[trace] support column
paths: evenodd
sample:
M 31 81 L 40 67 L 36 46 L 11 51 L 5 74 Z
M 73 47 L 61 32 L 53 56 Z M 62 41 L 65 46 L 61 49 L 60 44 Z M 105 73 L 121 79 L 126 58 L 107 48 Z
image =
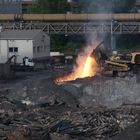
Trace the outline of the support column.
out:
M 111 24 L 111 37 L 110 41 L 111 39 L 111 43 L 110 46 L 111 44 L 111 49 L 112 51 L 116 49 L 116 40 L 113 30 L 114 19 L 113 21 L 112 19 Z
M 116 49 L 116 38 L 114 34 L 111 34 L 111 49 L 114 50 Z

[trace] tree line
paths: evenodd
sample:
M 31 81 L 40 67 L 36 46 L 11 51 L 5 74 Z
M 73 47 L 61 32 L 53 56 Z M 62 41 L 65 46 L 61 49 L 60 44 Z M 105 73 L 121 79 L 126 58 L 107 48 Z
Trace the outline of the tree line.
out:
M 33 0 L 33 4 L 30 8 L 30 13 L 39 13 L 46 14 L 44 13 L 53 14 L 61 14 L 69 12 L 78 13 L 124 13 L 131 12 L 132 9 L 134 9 L 136 1 L 137 0 L 73 0 L 70 2 L 67 1 L 69 0 Z

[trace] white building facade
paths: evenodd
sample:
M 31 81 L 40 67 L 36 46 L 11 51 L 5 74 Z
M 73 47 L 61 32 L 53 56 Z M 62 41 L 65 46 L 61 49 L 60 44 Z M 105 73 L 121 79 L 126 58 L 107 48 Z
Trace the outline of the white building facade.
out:
M 0 33 L 0 63 L 6 63 L 6 62 L 11 56 L 15 55 L 16 57 L 16 63 L 21 64 L 23 63 L 23 59 L 24 57 L 28 57 L 30 59 L 36 59 L 45 58 L 49 57 L 50 53 L 50 37 L 40 30 L 12 30 L 8 31 L 4 31 Z

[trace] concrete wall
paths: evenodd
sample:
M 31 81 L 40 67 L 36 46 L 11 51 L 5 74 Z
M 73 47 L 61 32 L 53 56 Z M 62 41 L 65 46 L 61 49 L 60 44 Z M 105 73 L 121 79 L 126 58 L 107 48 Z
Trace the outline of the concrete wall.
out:
M 7 43 L 7 41 L 5 40 L 0 40 L 0 63 L 5 63 L 7 61 L 8 57 L 7 54 L 8 56 L 8 51 L 7 46 L 8 48 Z
M 36 58 L 46 57 L 50 56 L 50 37 L 43 32 L 40 32 L 34 39 L 33 44 L 34 50 L 33 57 Z

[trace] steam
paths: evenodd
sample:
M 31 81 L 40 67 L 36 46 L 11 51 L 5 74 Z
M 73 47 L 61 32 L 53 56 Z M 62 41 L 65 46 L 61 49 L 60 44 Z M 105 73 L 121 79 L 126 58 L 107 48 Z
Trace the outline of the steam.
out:
M 83 10 L 86 13 L 112 13 L 127 12 L 131 10 L 135 4 L 136 0 L 130 0 L 132 1 L 124 0 L 78 0 L 84 3 L 82 4 L 85 5 L 85 6 Z
M 116 5 L 116 2 L 119 2 L 119 0 L 86 0 L 85 3 L 87 3 L 88 6 L 85 7 L 85 11 L 88 11 L 85 13 L 113 13 L 115 9 Z M 107 44 L 108 50 L 111 46 L 110 38 L 109 41 L 107 38 L 108 34 L 106 33 L 102 34 L 104 33 L 99 33 L 95 31 L 96 32 L 93 32 L 89 34 L 86 35 L 86 38 L 87 46 L 92 48 L 94 50 L 100 43 L 101 42 L 104 40 L 106 40 L 103 42 L 105 43 L 101 45 L 103 46 L 99 46 L 101 47 L 99 48 L 104 50 L 107 49 L 106 46 Z M 100 24 L 105 21 L 103 21 L 102 19 L 102 21 L 98 21 L 99 23 Z M 89 23 L 91 22 L 95 22 L 93 21 L 89 21 Z M 110 50 L 111 52 L 111 49 Z
M 114 4 L 113 0 L 96 0 L 92 1 L 90 0 L 90 7 L 88 7 L 87 12 L 90 13 L 113 13 L 114 5 Z

